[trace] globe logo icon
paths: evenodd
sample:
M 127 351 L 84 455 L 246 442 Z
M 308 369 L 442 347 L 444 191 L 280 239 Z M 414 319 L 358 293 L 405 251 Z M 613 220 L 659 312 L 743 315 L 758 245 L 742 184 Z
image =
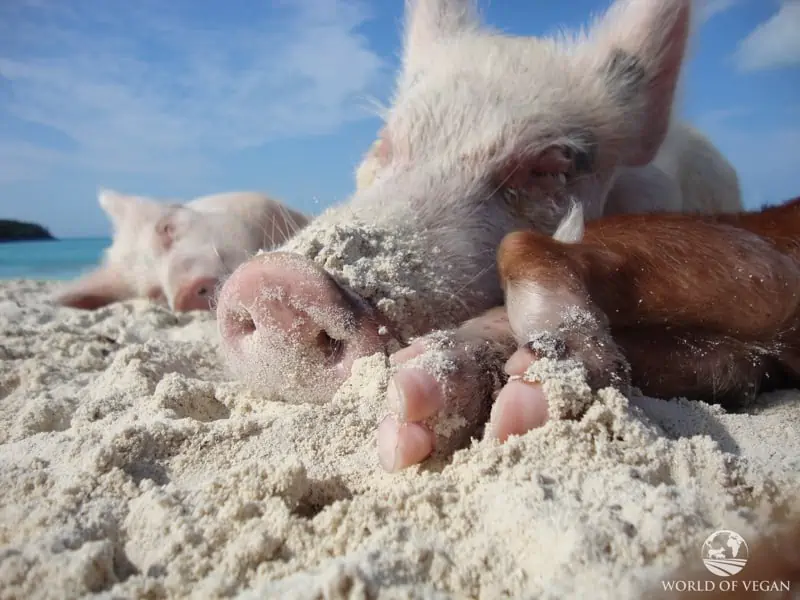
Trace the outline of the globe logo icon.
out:
M 710 535 L 702 545 L 702 557 L 704 565 L 712 574 L 722 577 L 727 577 L 739 573 L 745 566 L 749 557 L 749 549 L 744 539 L 738 533 L 728 530 L 719 530 Z

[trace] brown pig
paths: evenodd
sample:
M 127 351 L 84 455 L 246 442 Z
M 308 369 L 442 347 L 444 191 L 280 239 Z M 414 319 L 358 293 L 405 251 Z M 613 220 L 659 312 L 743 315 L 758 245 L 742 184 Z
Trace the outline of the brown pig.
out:
M 498 250 L 498 268 L 505 294 L 509 325 L 520 348 L 505 368 L 510 375 L 521 375 L 533 359 L 549 353 L 581 360 L 586 367 L 592 387 L 633 384 L 648 396 L 699 399 L 736 409 L 750 402 L 762 391 L 800 385 L 800 197 L 783 204 L 752 212 L 710 215 L 667 214 L 619 215 L 585 223 L 577 203 L 552 237 L 530 230 L 506 235 Z M 512 380 L 498 397 L 494 415 L 506 424 L 494 423 L 501 437 L 533 428 L 546 420 L 546 401 L 537 386 Z

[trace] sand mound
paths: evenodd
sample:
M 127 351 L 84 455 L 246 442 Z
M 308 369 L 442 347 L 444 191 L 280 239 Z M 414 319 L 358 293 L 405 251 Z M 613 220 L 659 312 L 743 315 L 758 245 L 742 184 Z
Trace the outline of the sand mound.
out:
M 767 522 L 770 505 L 800 492 L 800 393 L 774 394 L 750 414 L 730 415 L 704 404 L 638 399 L 631 402 L 609 389 L 598 393 L 580 420 L 555 422 L 501 446 L 477 442 L 447 463 L 387 476 L 378 467 L 374 439 L 388 372 L 380 356 L 360 360 L 353 378 L 331 403 L 320 407 L 269 402 L 229 381 L 219 365 L 216 326 L 209 315 L 177 316 L 145 302 L 131 302 L 87 313 L 46 306 L 47 285 L 11 281 L 0 289 L 0 598 L 128 597 L 435 598 L 467 597 L 634 598 L 666 576 L 683 555 L 699 555 L 703 540 L 716 529 L 732 529 L 748 539 Z

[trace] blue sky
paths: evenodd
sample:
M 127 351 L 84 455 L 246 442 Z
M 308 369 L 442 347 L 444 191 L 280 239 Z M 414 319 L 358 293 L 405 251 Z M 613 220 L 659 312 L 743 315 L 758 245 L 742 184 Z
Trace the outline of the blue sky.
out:
M 403 3 L 399 0 L 171 0 L 15 0 L 0 3 L 0 216 L 43 222 L 58 236 L 107 235 L 109 226 L 95 199 L 98 185 L 129 193 L 181 199 L 218 191 L 260 189 L 312 214 L 345 197 L 353 190 L 353 171 L 380 126 L 371 102 L 388 100 L 400 50 L 399 28 Z M 705 132 L 737 167 L 748 207 L 800 196 L 800 0 L 696 0 L 703 17 L 685 72 L 683 114 Z M 541 35 L 586 23 L 590 14 L 605 9 L 609 0 L 478 0 L 483 16 L 489 24 L 513 34 Z

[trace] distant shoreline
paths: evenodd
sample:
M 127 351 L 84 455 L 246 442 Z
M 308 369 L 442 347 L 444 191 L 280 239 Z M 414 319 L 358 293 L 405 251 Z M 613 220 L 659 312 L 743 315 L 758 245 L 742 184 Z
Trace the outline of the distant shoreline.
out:
M 21 221 L 9 219 L 0 219 L 0 243 L 31 241 L 57 241 L 57 238 L 51 234 L 49 230 L 43 226 L 35 223 Z

